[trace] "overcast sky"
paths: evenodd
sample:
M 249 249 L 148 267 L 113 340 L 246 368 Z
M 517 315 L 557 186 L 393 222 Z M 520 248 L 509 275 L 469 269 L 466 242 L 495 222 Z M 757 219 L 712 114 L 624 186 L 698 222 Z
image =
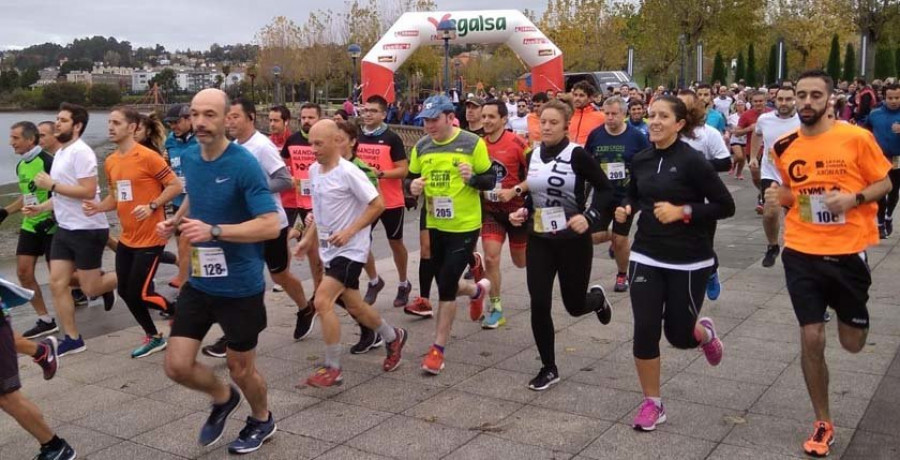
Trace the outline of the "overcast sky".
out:
M 285 0 L 276 2 L 271 0 L 146 0 L 142 1 L 104 0 L 63 1 L 59 0 L 0 0 L 0 49 L 13 49 L 52 41 L 64 45 L 76 38 L 99 35 L 130 41 L 134 47 L 161 44 L 168 49 L 208 49 L 211 44 L 251 43 L 258 30 L 279 15 L 285 15 L 299 24 L 305 23 L 310 11 L 324 5 L 333 4 L 335 9 L 343 6 L 343 0 Z M 494 0 L 488 3 L 492 9 L 528 9 L 543 12 L 548 0 Z M 482 0 L 437 0 L 440 10 L 469 10 L 483 8 L 486 2 Z

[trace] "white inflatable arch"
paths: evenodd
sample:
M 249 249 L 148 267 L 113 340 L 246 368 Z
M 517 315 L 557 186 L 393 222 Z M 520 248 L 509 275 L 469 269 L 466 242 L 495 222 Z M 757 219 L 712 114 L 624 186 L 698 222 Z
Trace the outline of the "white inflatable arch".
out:
M 395 100 L 394 74 L 419 46 L 443 45 L 443 41 L 436 27 L 444 19 L 454 20 L 458 36 L 449 42 L 453 44 L 480 43 L 484 44 L 505 43 L 531 68 L 532 82 L 531 87 L 534 92 L 551 90 L 560 91 L 563 87 L 563 58 L 560 49 L 545 36 L 527 17 L 517 10 L 487 10 L 481 11 L 427 12 L 405 13 L 397 21 L 364 57 L 361 64 L 362 100 L 374 95 L 379 95 L 391 102 Z

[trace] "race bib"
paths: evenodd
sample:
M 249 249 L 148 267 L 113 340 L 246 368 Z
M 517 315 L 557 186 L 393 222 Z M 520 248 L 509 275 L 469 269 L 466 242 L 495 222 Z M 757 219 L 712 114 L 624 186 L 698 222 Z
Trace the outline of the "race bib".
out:
M 433 197 L 432 202 L 432 214 L 435 219 L 453 219 L 455 216 L 453 201 L 451 197 Z
M 893 169 L 900 169 L 900 155 L 896 156 L 891 157 L 892 170 Z
M 494 189 L 485 191 L 483 192 L 485 199 L 491 202 L 500 202 L 499 193 L 501 189 L 501 184 L 498 183 Z
M 615 163 L 602 163 L 601 166 L 607 176 L 609 180 L 622 180 L 626 178 L 626 173 L 625 164 L 621 162 Z
M 171 166 L 173 169 L 180 168 L 181 164 L 181 159 L 180 157 L 170 158 Z
M 561 207 L 550 207 L 548 208 L 536 208 L 534 216 L 534 231 L 537 233 L 548 233 L 560 231 L 566 229 L 566 218 L 564 209 Z
M 311 196 L 311 180 L 307 179 L 301 179 L 298 188 L 299 192 L 301 196 Z
M 183 176 L 177 176 L 181 183 L 183 190 L 182 194 L 183 192 L 184 194 L 187 190 L 187 184 L 185 176 L 181 175 Z
M 24 206 L 36 206 L 40 203 L 39 202 L 37 198 L 36 195 L 32 194 L 26 194 L 24 195 L 23 196 Z
M 192 277 L 207 278 L 228 277 L 228 269 L 225 254 L 223 249 L 216 247 L 197 247 L 192 248 L 191 259 Z
M 830 212 L 825 203 L 825 195 L 799 195 L 797 199 L 799 207 L 800 218 L 802 222 L 823 225 L 837 225 L 846 223 L 846 218 L 844 214 L 838 214 Z
M 117 180 L 116 183 L 116 195 L 117 201 L 122 202 L 129 202 L 133 201 L 133 196 L 132 185 L 130 180 Z
M 320 248 L 325 249 L 329 249 L 332 245 L 329 240 L 332 236 L 332 232 L 320 229 L 317 229 L 318 240 Z

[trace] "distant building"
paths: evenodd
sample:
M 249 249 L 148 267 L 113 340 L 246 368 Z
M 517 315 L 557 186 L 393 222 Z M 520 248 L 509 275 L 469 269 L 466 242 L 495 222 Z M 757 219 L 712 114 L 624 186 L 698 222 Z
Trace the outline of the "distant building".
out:
M 79 70 L 74 71 L 70 71 L 66 76 L 66 81 L 73 83 L 78 83 L 88 85 L 92 85 L 92 73 L 90 72 Z
M 150 90 L 149 82 L 160 72 L 153 70 L 137 70 L 132 73 L 131 80 L 131 91 L 142 93 Z

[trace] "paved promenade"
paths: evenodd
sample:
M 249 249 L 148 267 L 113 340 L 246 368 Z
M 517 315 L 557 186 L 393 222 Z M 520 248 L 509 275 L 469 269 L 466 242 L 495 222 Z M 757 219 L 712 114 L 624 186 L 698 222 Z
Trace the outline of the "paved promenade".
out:
M 272 459 L 535 459 L 781 459 L 803 457 L 801 443 L 811 432 L 813 415 L 801 373 L 797 327 L 780 262 L 770 270 L 759 266 L 765 247 L 760 218 L 753 213 L 753 185 L 723 175 L 738 203 L 738 216 L 719 225 L 716 243 L 725 290 L 717 302 L 704 302 L 703 313 L 714 318 L 726 347 L 722 365 L 710 368 L 700 351 L 676 350 L 663 343 L 663 394 L 669 420 L 654 433 L 636 433 L 629 425 L 642 399 L 631 356 L 632 316 L 628 294 L 611 294 L 615 268 L 603 245 L 595 251 L 592 278 L 610 291 L 614 312 L 611 324 L 602 327 L 594 316 L 569 318 L 557 297 L 554 307 L 558 363 L 563 382 L 541 394 L 525 388 L 540 366 L 530 327 L 524 270 L 514 269 L 504 253 L 503 305 L 509 322 L 498 330 L 482 330 L 461 307 L 446 354 L 447 366 L 440 376 L 425 376 L 418 366 L 433 337 L 434 321 L 407 316 L 391 306 L 397 279 L 380 226 L 375 238 L 379 268 L 388 285 L 375 305 L 391 323 L 410 329 L 403 365 L 390 375 L 381 371 L 383 348 L 357 357 L 346 351 L 357 340 L 358 328 L 343 315 L 344 386 L 324 390 L 299 386 L 325 356 L 319 330 L 300 343 L 291 340 L 295 310 L 284 293 L 266 293 L 269 327 L 260 337 L 259 366 L 269 385 L 269 401 L 280 431 L 271 442 L 249 458 Z M 196 439 L 210 402 L 203 396 L 173 384 L 162 372 L 162 353 L 134 361 L 128 352 L 140 342 L 140 333 L 121 300 L 111 313 L 99 307 L 79 308 L 78 319 L 89 338 L 86 352 L 62 359 L 58 377 L 46 383 L 30 359 L 20 359 L 24 390 L 41 408 L 52 426 L 78 450 L 80 458 L 122 460 L 218 459 L 228 457 L 225 444 L 235 437 L 249 411 L 246 403 L 238 410 L 219 444 L 201 449 Z M 830 395 L 837 436 L 832 458 L 900 459 L 896 414 L 900 412 L 900 255 L 900 234 L 869 251 L 874 280 L 869 307 L 873 322 L 866 349 L 854 356 L 839 348 L 833 323 L 828 325 L 827 357 L 831 372 Z M 8 416 L 0 415 L 0 460 L 31 459 L 38 447 Z M 406 231 L 410 248 L 410 271 L 417 294 L 417 212 L 407 218 Z M 14 323 L 20 331 L 35 320 L 29 306 L 16 312 Z M 224 361 L 200 357 L 222 376 L 228 375 Z M 162 287 L 174 271 L 165 266 L 156 282 Z M 0 274 L 14 280 L 15 273 L 4 266 Z M 206 338 L 209 343 L 219 335 L 216 329 Z M 295 260 L 295 273 L 306 273 Z

